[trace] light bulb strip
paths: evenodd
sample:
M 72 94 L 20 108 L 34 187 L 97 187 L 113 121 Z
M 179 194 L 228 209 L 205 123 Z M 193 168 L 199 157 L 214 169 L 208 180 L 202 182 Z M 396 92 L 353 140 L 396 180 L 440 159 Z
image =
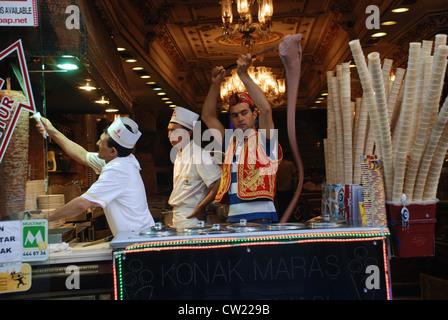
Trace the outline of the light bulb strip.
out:
M 391 300 L 392 298 L 391 285 L 390 281 L 389 268 L 389 264 L 387 246 L 387 242 L 385 241 L 383 241 L 383 254 L 384 268 L 386 287 L 387 300 Z
M 224 244 L 219 244 L 199 245 L 201 246 L 193 245 L 169 246 L 158 247 L 148 246 L 137 247 L 129 249 L 125 249 L 124 254 L 129 253 L 149 252 L 154 251 L 162 251 L 180 250 L 203 249 L 210 249 L 223 248 L 243 246 L 249 245 L 277 245 L 287 242 L 273 241 L 260 241 L 258 242 L 236 242 Z M 335 239 L 327 238 L 305 239 L 301 240 L 289 241 L 286 243 L 295 244 L 307 243 L 320 242 L 344 242 L 369 241 L 380 241 L 385 239 L 384 235 L 379 237 L 361 238 Z
M 227 243 L 250 243 L 268 241 L 293 241 L 299 239 L 326 238 L 357 238 L 382 237 L 390 235 L 389 231 L 343 231 L 345 232 L 336 231 L 334 232 L 323 232 L 303 233 L 274 235 L 255 237 L 236 237 L 214 238 L 198 238 L 184 239 L 169 241 L 154 241 L 137 244 L 129 246 L 124 250 L 128 251 L 154 247 L 158 248 L 182 245 L 199 245 L 214 244 L 212 245 Z

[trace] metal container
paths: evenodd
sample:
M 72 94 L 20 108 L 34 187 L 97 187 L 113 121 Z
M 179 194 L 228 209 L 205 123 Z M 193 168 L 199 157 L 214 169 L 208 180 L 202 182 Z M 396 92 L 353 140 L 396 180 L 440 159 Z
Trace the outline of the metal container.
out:
M 239 223 L 234 223 L 227 226 L 227 229 L 233 230 L 236 232 L 251 232 L 260 231 L 265 229 L 261 224 L 249 223 L 248 223 L 246 219 L 241 219 Z
M 189 235 L 196 235 L 200 233 L 203 230 L 207 228 L 209 228 L 212 226 L 206 226 L 205 222 L 203 221 L 199 221 L 197 226 L 189 227 L 184 229 L 183 232 L 184 234 Z
M 232 233 L 236 231 L 234 230 L 230 230 L 224 227 L 222 227 L 222 225 L 218 223 L 214 224 L 213 224 L 211 228 L 206 228 L 200 231 L 199 234 L 209 235 L 214 234 L 223 234 Z
M 323 229 L 336 228 L 347 227 L 347 223 L 346 225 L 345 221 L 332 221 L 326 222 L 328 221 L 324 221 L 320 222 L 311 222 L 310 224 L 311 228 L 316 229 Z
M 157 222 L 154 227 L 153 227 L 148 230 L 143 231 L 138 234 L 142 236 L 153 237 L 162 237 L 171 236 L 177 234 L 177 230 L 174 228 L 168 226 L 164 226 L 161 222 Z
M 271 231 L 275 231 L 294 230 L 309 228 L 310 227 L 308 223 L 277 223 L 275 224 L 271 224 L 267 226 L 267 229 Z
M 58 228 L 50 229 L 48 231 L 48 242 L 51 244 L 58 244 L 64 242 L 68 242 L 75 237 L 75 229 L 74 225 L 69 227 Z

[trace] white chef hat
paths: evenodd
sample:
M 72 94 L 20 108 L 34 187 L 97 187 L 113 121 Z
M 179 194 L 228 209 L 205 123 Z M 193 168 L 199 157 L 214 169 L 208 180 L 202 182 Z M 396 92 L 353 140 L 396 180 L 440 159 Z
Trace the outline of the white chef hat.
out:
M 176 106 L 174 110 L 170 122 L 177 123 L 191 130 L 193 130 L 194 123 L 198 120 L 199 116 L 199 115 L 187 109 L 180 107 Z
M 115 142 L 116 142 L 121 146 L 128 149 L 132 149 L 141 135 L 141 133 L 138 129 L 138 125 L 132 120 L 126 117 L 119 117 L 108 127 L 107 132 Z M 127 125 L 131 128 L 132 132 L 124 126 Z

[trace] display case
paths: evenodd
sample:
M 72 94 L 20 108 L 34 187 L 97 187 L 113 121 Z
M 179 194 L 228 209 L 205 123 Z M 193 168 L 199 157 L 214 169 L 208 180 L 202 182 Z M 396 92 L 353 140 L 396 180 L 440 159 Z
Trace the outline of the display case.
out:
M 290 224 L 277 225 L 264 227 L 232 229 L 232 225 L 222 226 L 206 226 L 192 229 L 188 232 L 178 233 L 166 229 L 154 230 L 144 233 L 120 233 L 110 242 L 113 249 L 115 299 L 121 300 L 136 299 L 237 300 L 384 300 L 392 298 L 389 270 L 388 241 L 389 230 L 385 228 L 352 228 L 341 225 L 315 225 Z

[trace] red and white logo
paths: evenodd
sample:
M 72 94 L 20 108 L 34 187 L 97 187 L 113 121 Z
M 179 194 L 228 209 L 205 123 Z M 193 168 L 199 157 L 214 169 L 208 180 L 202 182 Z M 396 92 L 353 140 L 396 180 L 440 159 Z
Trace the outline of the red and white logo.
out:
M 35 106 L 33 94 L 25 56 L 21 40 L 19 40 L 0 53 L 0 61 L 16 51 L 17 53 L 18 63 L 20 67 L 20 71 L 23 81 L 23 94 L 27 97 L 28 103 L 24 105 L 21 101 L 16 106 L 16 101 L 10 97 L 6 96 L 3 97 L 0 103 L 0 163 L 1 163 L 20 115 L 23 109 L 27 110 L 33 113 L 37 111 Z M 0 77 L 0 91 L 5 83 L 5 80 Z M 8 124 L 8 119 L 11 119 Z

